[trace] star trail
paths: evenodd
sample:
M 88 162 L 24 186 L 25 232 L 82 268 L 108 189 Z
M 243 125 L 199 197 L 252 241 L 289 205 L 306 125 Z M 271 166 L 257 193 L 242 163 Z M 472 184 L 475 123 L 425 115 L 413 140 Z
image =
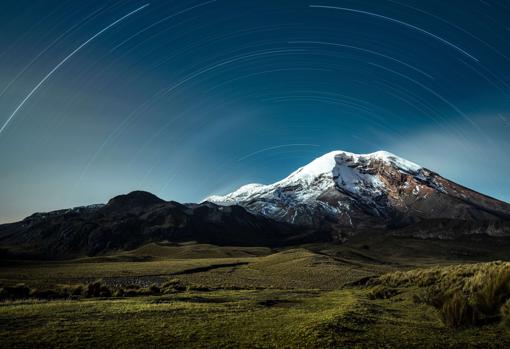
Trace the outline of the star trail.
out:
M 8 124 L 16 114 L 23 106 L 28 100 L 41 86 L 45 81 L 49 78 L 68 60 L 73 56 L 81 49 L 93 40 L 104 32 L 112 27 L 121 21 L 148 6 L 148 3 L 131 12 L 109 25 L 94 35 L 79 46 L 68 55 L 61 61 L 47 74 L 43 78 L 28 94 L 16 108 L 13 112 L 7 119 L 7 120 L 0 129 L 0 135 L 5 128 L 6 128 Z
M 115 195 L 133 190 L 147 190 L 165 199 L 185 202 L 198 201 L 211 194 L 222 194 L 250 182 L 269 183 L 280 179 L 312 159 L 334 149 L 363 153 L 385 149 L 429 168 L 450 179 L 501 200 L 510 201 L 510 25 L 510 4 L 505 1 L 394 1 L 390 0 L 260 1 L 213 0 L 209 1 L 5 1 L 0 6 L 0 222 L 11 222 L 34 212 L 102 202 Z

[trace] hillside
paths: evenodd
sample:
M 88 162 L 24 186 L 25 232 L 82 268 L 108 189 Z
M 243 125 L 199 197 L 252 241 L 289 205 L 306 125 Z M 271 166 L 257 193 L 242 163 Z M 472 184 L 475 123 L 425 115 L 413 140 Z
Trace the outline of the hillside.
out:
M 223 245 L 254 246 L 279 246 L 321 240 L 320 236 L 303 228 L 250 213 L 240 206 L 223 207 L 210 203 L 185 205 L 175 202 L 166 202 L 149 193 L 138 191 L 112 198 L 106 205 L 96 205 L 46 213 L 37 213 L 17 223 L 0 225 L 0 244 L 5 258 L 17 256 L 36 258 L 66 258 L 82 255 L 95 255 L 107 252 L 133 249 L 150 242 L 171 242 L 194 241 Z

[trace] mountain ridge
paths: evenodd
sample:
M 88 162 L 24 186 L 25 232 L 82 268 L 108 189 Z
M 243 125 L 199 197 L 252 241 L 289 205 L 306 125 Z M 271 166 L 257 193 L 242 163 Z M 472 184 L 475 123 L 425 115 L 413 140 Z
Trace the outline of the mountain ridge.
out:
M 210 197 L 209 201 L 185 204 L 164 200 L 148 192 L 136 191 L 112 198 L 107 203 L 34 214 L 18 222 L 0 225 L 0 251 L 4 256 L 27 255 L 54 258 L 65 258 L 80 255 L 96 255 L 118 250 L 129 250 L 148 243 L 194 241 L 219 245 L 276 247 L 318 242 L 344 242 L 356 234 L 371 233 L 426 239 L 456 239 L 483 236 L 502 238 L 510 237 L 510 205 L 459 185 L 419 165 L 384 151 L 368 154 L 357 154 L 335 150 L 320 157 L 293 172 L 285 178 L 270 185 L 248 184 L 230 194 Z
M 335 220 L 337 228 L 363 228 L 367 224 L 380 227 L 395 226 L 402 226 L 424 220 L 449 218 L 472 221 L 510 219 L 510 205 L 504 202 L 474 191 L 444 178 L 430 170 L 386 151 L 379 151 L 367 154 L 356 154 L 338 150 L 327 153 L 295 171 L 283 179 L 272 184 L 248 184 L 231 193 L 222 196 L 216 195 L 204 199 L 222 205 L 238 204 L 255 214 L 261 214 L 280 221 L 302 224 L 317 224 L 317 220 Z
M 252 214 L 240 206 L 223 207 L 212 203 L 194 204 L 183 204 L 173 201 L 165 201 L 150 193 L 141 191 L 135 191 L 130 193 L 114 197 L 105 205 L 94 205 L 34 214 L 18 222 L 0 225 L 0 252 L 7 257 L 28 255 L 44 258 L 65 258 L 82 255 L 96 255 L 117 250 L 129 250 L 151 242 L 175 242 L 194 241 L 222 245 L 251 246 L 274 246 L 303 243 L 326 239 L 306 229 Z

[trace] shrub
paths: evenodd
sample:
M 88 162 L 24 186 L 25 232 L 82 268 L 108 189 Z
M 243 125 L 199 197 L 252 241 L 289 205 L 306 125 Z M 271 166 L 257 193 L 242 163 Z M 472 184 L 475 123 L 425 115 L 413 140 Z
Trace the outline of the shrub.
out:
M 120 289 L 116 292 L 117 296 L 121 296 L 130 297 L 148 295 L 160 295 L 164 290 L 161 289 L 158 285 L 154 284 L 153 284 L 148 287 L 142 288 L 138 286 L 134 287 L 135 286 L 130 286 L 125 290 Z
M 99 296 L 102 297 L 110 297 L 112 296 L 112 292 L 109 288 L 105 286 L 101 286 L 100 289 Z
M 112 296 L 112 292 L 107 286 L 103 285 L 98 281 L 88 285 L 86 295 L 88 297 L 110 297 Z
M 94 283 L 90 283 L 88 286 L 86 294 L 87 297 L 99 297 L 101 285 L 100 282 L 96 282 Z
M 149 287 L 149 292 L 152 294 L 159 294 L 161 293 L 161 289 L 156 285 L 154 284 Z
M 68 298 L 69 294 L 63 290 L 59 290 L 47 289 L 45 290 L 35 290 L 31 293 L 31 297 L 39 299 L 47 299 L 45 300 L 59 299 Z
M 82 295 L 84 290 L 83 288 L 84 287 L 80 285 L 78 286 L 77 286 L 72 289 L 71 290 L 71 295 L 76 296 L 80 296 Z
M 162 285 L 162 292 L 165 293 L 169 293 L 182 292 L 187 290 L 187 287 L 180 282 L 180 280 L 174 279 L 167 282 Z
M 11 286 L 7 286 L 3 287 L 0 291 L 0 299 L 4 300 L 5 299 L 15 300 L 18 299 L 24 299 L 28 298 L 31 292 L 30 288 L 23 284 L 17 284 L 19 285 Z

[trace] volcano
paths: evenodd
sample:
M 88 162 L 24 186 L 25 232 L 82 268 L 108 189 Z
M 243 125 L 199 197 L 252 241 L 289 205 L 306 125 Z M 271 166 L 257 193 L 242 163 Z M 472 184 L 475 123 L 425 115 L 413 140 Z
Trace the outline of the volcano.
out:
M 444 225 L 446 221 L 451 225 L 469 222 L 494 227 L 497 222 L 510 220 L 510 205 L 457 184 L 428 169 L 386 151 L 379 151 L 368 154 L 356 154 L 344 151 L 332 151 L 316 159 L 293 172 L 287 177 L 273 184 L 248 184 L 229 194 L 221 196 L 213 195 L 204 200 L 221 205 L 240 205 L 252 213 L 262 215 L 280 221 L 301 225 L 305 225 L 342 232 L 354 232 L 373 228 L 394 229 L 427 222 L 419 226 L 431 226 L 431 222 L 440 222 Z M 495 235 L 498 229 L 492 229 Z

